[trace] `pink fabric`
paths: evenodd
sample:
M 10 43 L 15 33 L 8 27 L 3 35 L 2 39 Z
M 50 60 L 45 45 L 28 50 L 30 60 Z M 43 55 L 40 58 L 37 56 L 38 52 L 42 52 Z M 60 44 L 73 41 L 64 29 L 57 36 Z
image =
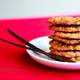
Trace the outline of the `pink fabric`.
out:
M 0 41 L 0 80 L 54 80 L 52 79 L 57 80 L 67 80 L 67 79 L 71 80 L 75 80 L 80 79 L 80 71 L 70 71 L 60 70 L 52 68 L 47 67 L 38 63 L 31 59 L 31 57 L 27 54 L 25 49 L 19 48 L 8 44 Z M 42 18 L 38 19 L 30 19 L 14 20 L 0 20 L 0 37 L 14 42 L 16 43 L 23 44 L 17 40 L 9 34 L 8 33 L 6 30 L 7 28 L 11 28 L 13 30 L 22 37 L 29 41 L 33 39 L 41 36 L 45 36 L 50 34 L 50 31 L 48 29 L 48 18 Z

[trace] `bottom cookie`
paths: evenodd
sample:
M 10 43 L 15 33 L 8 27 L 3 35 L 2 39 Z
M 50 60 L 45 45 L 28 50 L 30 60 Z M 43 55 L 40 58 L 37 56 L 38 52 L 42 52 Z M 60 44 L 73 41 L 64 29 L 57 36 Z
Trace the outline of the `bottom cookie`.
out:
M 76 51 L 77 52 L 71 51 L 65 52 L 52 50 L 50 51 L 50 55 L 51 53 L 54 57 L 55 54 L 55 56 L 59 56 L 60 57 L 66 61 L 71 62 L 80 62 L 80 52 Z

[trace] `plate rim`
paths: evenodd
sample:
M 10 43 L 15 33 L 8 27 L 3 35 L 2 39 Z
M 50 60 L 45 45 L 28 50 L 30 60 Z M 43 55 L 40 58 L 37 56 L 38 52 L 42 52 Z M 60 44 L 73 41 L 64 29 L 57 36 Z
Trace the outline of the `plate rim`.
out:
M 31 57 L 31 55 L 35 57 L 36 57 L 36 58 L 41 60 L 51 62 L 49 63 L 54 63 L 67 65 L 79 65 L 80 63 L 80 62 L 63 62 L 54 60 L 50 60 L 37 55 L 32 54 L 31 50 L 26 49 L 26 50 Z M 48 38 L 48 36 L 41 36 L 43 37 L 38 37 L 33 39 L 29 41 L 31 43 L 36 40 L 39 39 L 44 38 Z

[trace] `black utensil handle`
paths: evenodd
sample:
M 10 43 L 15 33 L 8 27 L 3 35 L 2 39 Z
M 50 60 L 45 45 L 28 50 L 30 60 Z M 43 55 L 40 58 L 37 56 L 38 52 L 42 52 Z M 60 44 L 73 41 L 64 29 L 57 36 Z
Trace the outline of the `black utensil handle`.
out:
M 9 29 L 6 30 L 13 36 L 25 44 L 31 47 L 36 47 L 24 39 L 22 38 L 11 30 Z
M 17 44 L 7 40 L 0 38 L 0 41 L 13 45 L 19 47 L 27 49 L 31 49 L 32 51 L 32 49 L 23 45 Z
M 27 45 L 31 48 L 42 53 L 46 54 L 46 52 L 38 48 L 29 42 L 25 40 L 18 35 L 16 33 L 9 29 L 6 30 L 13 36 L 22 42 L 26 45 Z

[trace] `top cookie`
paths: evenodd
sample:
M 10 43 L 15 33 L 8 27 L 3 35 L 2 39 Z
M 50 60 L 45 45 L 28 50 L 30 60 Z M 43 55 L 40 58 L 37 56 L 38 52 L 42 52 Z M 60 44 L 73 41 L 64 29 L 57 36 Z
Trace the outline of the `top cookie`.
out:
M 80 25 L 80 17 L 76 17 L 66 16 L 55 16 L 57 17 L 53 17 L 48 20 L 48 22 L 54 25 Z

